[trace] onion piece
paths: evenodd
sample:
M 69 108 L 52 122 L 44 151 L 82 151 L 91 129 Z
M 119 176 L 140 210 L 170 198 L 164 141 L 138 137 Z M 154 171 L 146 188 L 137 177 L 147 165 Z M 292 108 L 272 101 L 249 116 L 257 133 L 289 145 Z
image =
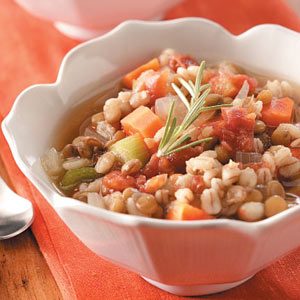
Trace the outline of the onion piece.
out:
M 63 162 L 62 158 L 59 152 L 57 152 L 55 148 L 50 148 L 41 158 L 41 164 L 44 170 L 50 178 L 55 179 L 64 174 L 65 171 L 62 166 Z
M 87 195 L 87 203 L 91 205 L 96 207 L 103 208 L 105 209 L 105 205 L 103 197 L 101 196 L 97 193 L 93 192 L 89 192 Z
M 243 100 L 244 99 L 248 96 L 249 90 L 249 85 L 247 81 L 245 80 L 243 83 L 243 84 L 240 90 L 235 98 L 235 99 L 239 99 Z
M 237 151 L 236 154 L 235 161 L 238 162 L 245 164 L 252 163 L 258 163 L 262 161 L 262 154 L 255 152 L 245 152 Z
M 63 165 L 62 165 L 65 170 L 69 170 L 76 169 L 84 167 L 89 166 L 91 165 L 91 161 L 89 159 L 76 157 L 71 157 L 73 158 L 66 159 L 63 163 Z
M 174 109 L 173 111 L 173 115 L 177 120 L 177 124 L 181 124 L 184 118 L 187 113 L 187 109 L 183 103 L 179 98 L 178 96 L 168 96 L 157 99 L 155 102 L 155 114 L 156 114 L 165 122 L 167 118 L 172 102 L 175 101 Z

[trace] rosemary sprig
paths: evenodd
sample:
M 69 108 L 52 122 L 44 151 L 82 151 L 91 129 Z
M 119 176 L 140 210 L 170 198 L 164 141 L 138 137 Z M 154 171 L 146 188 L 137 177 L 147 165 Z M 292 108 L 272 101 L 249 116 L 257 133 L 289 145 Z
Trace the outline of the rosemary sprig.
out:
M 210 92 L 210 85 L 208 84 L 201 85 L 203 74 L 205 67 L 205 63 L 203 60 L 201 63 L 196 77 L 195 84 L 191 81 L 188 82 L 181 78 L 179 80 L 182 86 L 186 88 L 190 96 L 190 102 L 187 98 L 176 84 L 172 83 L 172 86 L 174 90 L 186 107 L 188 111 L 180 125 L 177 125 L 176 117 L 173 117 L 175 101 L 172 102 L 168 115 L 165 127 L 165 130 L 159 146 L 157 156 L 165 156 L 188 148 L 196 146 L 202 143 L 210 141 L 211 137 L 195 141 L 188 143 L 191 138 L 190 133 L 187 133 L 188 129 L 199 116 L 203 112 L 220 109 L 221 107 L 232 106 L 226 104 L 210 106 L 204 106 L 206 98 Z

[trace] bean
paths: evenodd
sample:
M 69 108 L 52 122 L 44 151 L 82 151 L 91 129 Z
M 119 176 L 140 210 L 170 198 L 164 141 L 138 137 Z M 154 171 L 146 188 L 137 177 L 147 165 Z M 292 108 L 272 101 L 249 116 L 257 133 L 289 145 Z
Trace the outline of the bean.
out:
M 138 159 L 133 159 L 131 160 L 130 160 L 123 165 L 121 169 L 122 174 L 127 175 L 136 173 L 141 169 L 142 165 L 141 161 Z
M 116 159 L 115 155 L 111 152 L 106 152 L 100 157 L 99 158 L 96 164 L 95 169 L 97 173 L 104 174 L 108 173 L 110 171 L 114 164 Z
M 74 158 L 70 158 L 64 161 L 63 166 L 63 167 L 65 170 L 69 170 L 76 169 L 89 166 L 90 164 L 91 166 L 91 162 L 90 160 L 85 158 L 80 158 L 76 157 Z
M 287 203 L 282 197 L 276 195 L 269 197 L 265 202 L 265 215 L 266 217 L 270 217 L 279 213 L 287 209 L 288 207 Z
M 249 202 L 262 202 L 263 200 L 263 195 L 259 190 L 255 189 L 250 189 L 247 193 L 246 200 L 244 201 Z
M 229 186 L 239 181 L 239 178 L 241 171 L 239 168 L 239 164 L 234 162 L 230 160 L 230 162 L 224 166 L 223 165 L 222 172 L 222 179 L 225 186 Z
M 221 95 L 217 94 L 210 94 L 206 97 L 205 102 L 205 106 L 213 106 L 218 104 L 222 102 L 223 99 Z
M 142 92 L 138 92 L 134 94 L 133 94 L 129 101 L 131 106 L 134 108 L 138 108 L 139 106 L 146 105 L 150 102 L 150 95 L 148 91 L 140 91 Z
M 211 188 L 209 189 L 205 189 L 202 194 L 201 197 L 201 206 L 204 211 L 209 214 L 214 215 L 219 214 L 222 209 L 222 207 L 220 199 L 217 191 Z
M 241 220 L 249 222 L 259 221 L 259 220 L 263 219 L 264 215 L 264 204 L 259 202 L 246 202 L 239 207 L 238 212 L 238 216 Z
M 108 210 L 116 212 L 123 213 L 126 211 L 126 206 L 121 192 L 115 192 L 111 194 L 104 197 L 104 201 L 106 206 Z
M 229 204 L 240 203 L 244 202 L 247 196 L 247 194 L 246 189 L 242 186 L 238 185 L 234 185 L 230 187 L 229 188 L 226 195 L 228 205 Z
M 294 140 L 290 145 L 291 147 L 295 148 L 299 148 L 300 146 L 300 138 L 298 138 Z
M 271 137 L 272 144 L 275 145 L 280 145 L 289 146 L 291 142 L 291 138 L 292 140 L 290 133 L 287 129 L 280 126 L 276 128 L 276 129 L 273 133 Z
M 266 128 L 266 124 L 262 121 L 261 120 L 257 120 L 255 121 L 254 132 L 256 134 L 260 134 L 264 132 L 265 132 Z
M 111 124 L 118 122 L 119 122 L 122 115 L 119 100 L 115 98 L 110 98 L 112 99 L 107 100 L 103 108 L 104 116 L 106 121 Z
M 167 174 L 159 174 L 161 175 L 157 175 L 147 180 L 147 181 L 145 184 L 145 191 L 148 193 L 154 193 L 159 189 L 163 187 L 167 182 L 168 176 Z
M 119 92 L 118 97 L 120 105 L 120 109 L 123 117 L 127 115 L 133 110 L 131 106 L 129 101 L 132 95 L 132 92 L 126 91 L 128 92 Z
M 254 188 L 256 186 L 257 182 L 257 176 L 255 172 L 252 168 L 247 167 L 246 169 L 242 170 L 240 175 L 239 182 L 240 185 L 246 187 L 250 187 Z
M 189 203 L 193 201 L 194 200 L 194 196 L 192 191 L 188 188 L 184 188 L 182 189 L 178 189 L 175 193 L 176 200 L 181 201 L 179 202 Z
M 215 150 L 217 154 L 217 159 L 223 164 L 229 163 L 228 162 L 231 157 L 230 158 L 230 153 L 228 151 L 225 147 L 221 145 L 217 145 L 216 147 L 215 145 Z
M 226 104 L 231 104 L 233 101 L 234 100 L 230 97 L 224 97 L 223 99 L 223 103 Z
M 135 190 L 134 189 L 129 187 L 129 188 L 124 189 L 123 194 L 122 192 L 124 200 L 126 200 L 130 197 L 135 193 Z
M 271 143 L 271 138 L 267 133 L 263 133 L 256 136 L 256 137 L 260 139 L 263 145 L 264 149 L 265 150 L 269 148 L 272 144 Z
M 97 193 L 93 192 L 89 192 L 87 195 L 87 203 L 91 205 L 96 207 L 105 208 L 105 206 L 104 199 Z
M 154 196 L 149 194 L 143 194 L 143 195 L 139 197 L 136 201 L 136 206 L 143 215 L 147 215 L 150 216 L 156 212 L 158 208 L 158 205 L 156 201 Z
M 266 186 L 266 197 L 269 197 L 274 195 L 281 196 L 283 199 L 285 196 L 285 191 L 281 183 L 276 180 L 271 180 L 273 181 L 269 181 Z
M 272 96 L 273 98 L 272 92 L 269 90 L 263 90 L 257 95 L 257 99 L 263 102 L 263 104 L 267 104 L 271 102 L 272 100 Z
M 67 144 L 63 149 L 61 152 L 61 153 L 63 157 L 64 158 L 68 158 L 76 156 L 77 153 L 78 155 L 76 148 L 71 144 Z
M 168 194 L 170 194 L 169 190 L 165 189 L 160 189 L 155 192 L 155 196 L 156 200 L 159 204 L 164 206 L 168 204 L 169 202 L 170 195 Z
M 91 122 L 95 124 L 97 124 L 97 123 L 105 120 L 104 115 L 104 113 L 102 112 L 95 114 L 91 117 Z
M 260 184 L 264 185 L 271 181 L 272 179 L 272 174 L 269 168 L 261 168 L 257 170 L 257 183 Z

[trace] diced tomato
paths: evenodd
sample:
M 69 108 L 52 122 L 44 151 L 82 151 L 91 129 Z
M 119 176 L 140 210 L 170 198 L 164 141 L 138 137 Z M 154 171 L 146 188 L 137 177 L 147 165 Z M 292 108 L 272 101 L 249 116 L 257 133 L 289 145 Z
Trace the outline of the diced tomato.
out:
M 187 55 L 184 55 L 176 54 L 172 56 L 169 61 L 169 66 L 175 73 L 178 67 L 182 67 L 186 68 L 189 66 L 194 65 L 198 65 L 197 61 L 191 57 Z
M 234 132 L 238 132 L 241 130 L 239 129 L 244 129 L 248 131 L 252 131 L 254 130 L 255 120 L 255 115 L 249 114 L 247 113 L 247 109 L 245 108 L 231 107 L 233 108 L 222 108 L 222 116 L 226 124 L 226 128 Z
M 144 167 L 142 170 L 142 174 L 143 174 L 148 178 L 150 178 L 159 174 L 159 170 L 158 167 L 159 163 L 159 159 L 156 154 L 154 154 L 152 155 L 149 161 Z
M 232 150 L 245 152 L 250 152 L 254 151 L 254 140 L 253 133 L 252 133 L 248 131 L 240 131 L 236 139 L 235 146 L 236 147 Z
M 257 85 L 257 83 L 256 79 L 243 74 L 233 75 L 231 74 L 221 73 L 217 76 L 215 76 L 211 78 L 209 82 L 211 85 L 212 92 L 215 93 L 220 94 L 226 97 L 230 97 L 234 98 L 238 93 L 242 86 L 245 80 L 246 81 L 247 81 L 249 85 L 249 91 L 253 93 Z
M 290 148 L 291 151 L 293 156 L 299 159 L 300 159 L 300 148 Z
M 248 114 L 246 108 L 241 108 L 234 107 L 230 108 L 222 108 L 222 115 L 223 121 L 218 121 L 212 124 L 214 131 L 214 135 L 218 136 L 221 141 L 223 145 L 226 145 L 229 152 L 234 151 L 238 151 L 249 152 L 253 151 L 255 116 L 252 114 Z
M 219 76 L 214 76 L 209 82 L 211 86 L 211 89 L 212 93 L 220 94 L 221 95 L 225 96 L 234 97 L 238 92 L 238 90 L 233 84 L 230 80 L 230 78 L 228 75 L 222 74 L 217 75 Z
M 122 191 L 130 187 L 135 188 L 136 186 L 136 179 L 133 177 L 128 175 L 124 175 L 119 171 L 112 171 L 103 177 L 103 181 L 102 182 L 105 187 L 110 190 L 117 191 Z
M 239 74 L 231 77 L 231 80 L 233 84 L 238 90 L 238 92 L 241 88 L 245 80 L 246 81 L 247 81 L 249 85 L 249 92 L 252 93 L 254 92 L 256 87 L 257 87 L 257 81 L 255 78 L 248 76 L 244 74 Z
M 140 174 L 136 176 L 136 185 L 137 189 L 141 191 L 142 192 L 144 192 L 144 187 L 147 180 L 146 176 L 141 174 Z
M 208 68 L 203 71 L 202 84 L 205 84 L 209 82 L 212 78 L 217 76 L 218 75 L 218 71 L 216 69 Z
M 191 182 L 190 187 L 189 187 L 193 193 L 197 194 L 201 194 L 206 187 L 202 176 L 200 175 L 193 175 Z
M 156 153 L 152 155 L 150 160 L 145 166 L 141 172 L 148 178 L 150 178 L 159 174 L 167 174 L 180 173 L 184 173 L 186 167 L 185 162 L 189 159 L 193 157 L 198 156 L 203 150 L 202 146 L 197 146 L 197 147 L 185 149 L 181 151 L 167 156 L 161 157 L 157 157 Z
M 203 152 L 203 148 L 200 146 L 197 147 L 185 149 L 179 152 L 174 153 L 166 157 L 174 168 L 177 173 L 185 173 L 185 170 L 186 166 L 185 162 L 191 158 L 197 156 L 201 153 Z
M 169 157 L 161 157 L 159 158 L 158 169 L 159 173 L 173 174 L 175 172 L 176 168 L 176 166 L 172 164 L 172 162 L 167 158 Z

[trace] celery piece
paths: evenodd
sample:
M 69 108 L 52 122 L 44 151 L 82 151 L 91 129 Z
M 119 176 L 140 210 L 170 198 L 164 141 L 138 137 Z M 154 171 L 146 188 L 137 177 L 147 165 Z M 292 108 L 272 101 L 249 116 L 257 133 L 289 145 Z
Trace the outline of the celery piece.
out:
M 135 159 L 139 159 L 142 163 L 144 165 L 146 164 L 150 157 L 149 151 L 141 136 L 138 134 L 134 134 L 136 135 L 129 136 L 115 143 L 110 147 L 110 151 L 112 151 L 118 158 L 122 163 L 125 163 L 130 160 Z
M 68 170 L 63 177 L 61 182 L 61 186 L 62 188 L 66 188 L 72 186 L 74 186 L 79 183 L 84 181 L 96 179 L 99 175 L 93 167 L 84 167 L 76 169 Z

